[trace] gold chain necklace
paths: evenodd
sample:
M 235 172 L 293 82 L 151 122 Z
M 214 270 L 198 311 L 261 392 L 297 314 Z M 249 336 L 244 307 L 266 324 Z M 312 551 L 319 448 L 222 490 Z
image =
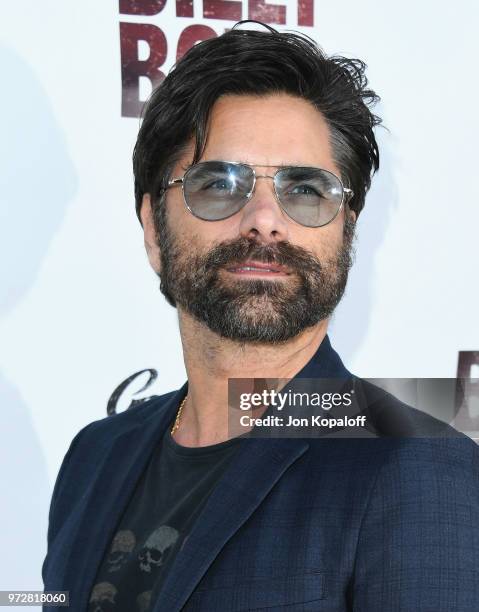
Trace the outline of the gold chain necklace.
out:
M 171 430 L 171 435 L 173 435 L 179 427 L 181 414 L 183 407 L 187 399 L 188 395 L 186 395 L 184 399 L 182 401 L 179 407 L 174 424 Z

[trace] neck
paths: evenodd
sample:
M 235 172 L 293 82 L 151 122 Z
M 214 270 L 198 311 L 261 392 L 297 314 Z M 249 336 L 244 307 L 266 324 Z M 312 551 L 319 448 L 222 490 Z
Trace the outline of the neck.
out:
M 185 446 L 207 446 L 229 439 L 227 414 L 228 378 L 293 378 L 311 358 L 317 350 L 327 332 L 328 320 L 322 321 L 289 341 L 278 344 L 241 343 L 220 337 L 179 308 L 178 310 L 180 331 L 188 380 L 188 397 L 182 411 L 180 424 L 174 435 L 175 442 Z

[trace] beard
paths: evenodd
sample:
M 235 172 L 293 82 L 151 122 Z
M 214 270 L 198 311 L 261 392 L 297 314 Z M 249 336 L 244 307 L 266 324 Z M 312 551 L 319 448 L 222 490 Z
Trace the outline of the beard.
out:
M 252 239 L 242 237 L 216 244 L 207 253 L 193 252 L 193 241 L 173 235 L 168 223 L 165 201 L 155 207 L 155 227 L 161 255 L 160 289 L 171 306 L 179 306 L 214 332 L 225 338 L 241 342 L 278 343 L 287 341 L 330 316 L 343 296 L 354 255 L 353 246 L 355 224 L 347 214 L 344 224 L 342 245 L 321 260 L 305 249 L 285 241 L 262 245 Z M 235 278 L 224 269 L 249 260 L 285 266 L 289 269 L 290 275 L 277 280 L 246 278 Z

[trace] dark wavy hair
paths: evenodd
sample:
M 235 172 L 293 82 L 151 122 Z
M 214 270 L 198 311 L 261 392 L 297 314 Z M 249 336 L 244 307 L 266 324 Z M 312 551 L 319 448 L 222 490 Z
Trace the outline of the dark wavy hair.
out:
M 139 219 L 143 193 L 150 193 L 154 204 L 165 188 L 172 170 L 191 138 L 195 138 L 194 164 L 200 160 L 204 150 L 211 109 L 220 96 L 228 94 L 264 96 L 277 93 L 287 93 L 307 100 L 322 113 L 329 127 L 333 157 L 340 171 L 343 182 L 355 192 L 348 206 L 358 214 L 362 210 L 372 176 L 379 167 L 379 152 L 373 129 L 382 120 L 369 109 L 380 99 L 369 87 L 365 73 L 366 65 L 362 60 L 335 56 L 328 57 L 312 39 L 300 33 L 280 32 L 269 26 L 262 24 L 268 31 L 236 29 L 240 22 L 231 30 L 219 36 L 196 44 L 181 58 L 158 87 L 152 93 L 143 110 L 143 118 L 133 155 L 135 186 L 136 211 Z

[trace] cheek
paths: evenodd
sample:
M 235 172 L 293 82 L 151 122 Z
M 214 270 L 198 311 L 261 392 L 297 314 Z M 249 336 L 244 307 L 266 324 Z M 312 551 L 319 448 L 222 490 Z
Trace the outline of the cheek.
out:
M 292 231 L 290 235 L 290 242 L 294 245 L 299 246 L 308 251 L 314 256 L 320 260 L 327 259 L 334 256 L 342 244 L 342 224 L 335 224 L 334 222 L 321 228 L 299 228 L 299 231 Z
M 235 215 L 227 219 L 216 221 L 204 221 L 194 216 L 186 207 L 180 194 L 180 198 L 174 197 L 167 200 L 167 219 L 168 225 L 172 233 L 184 244 L 188 244 L 191 249 L 196 249 L 204 250 L 211 246 L 220 242 L 234 240 L 240 237 L 239 226 L 240 215 Z

